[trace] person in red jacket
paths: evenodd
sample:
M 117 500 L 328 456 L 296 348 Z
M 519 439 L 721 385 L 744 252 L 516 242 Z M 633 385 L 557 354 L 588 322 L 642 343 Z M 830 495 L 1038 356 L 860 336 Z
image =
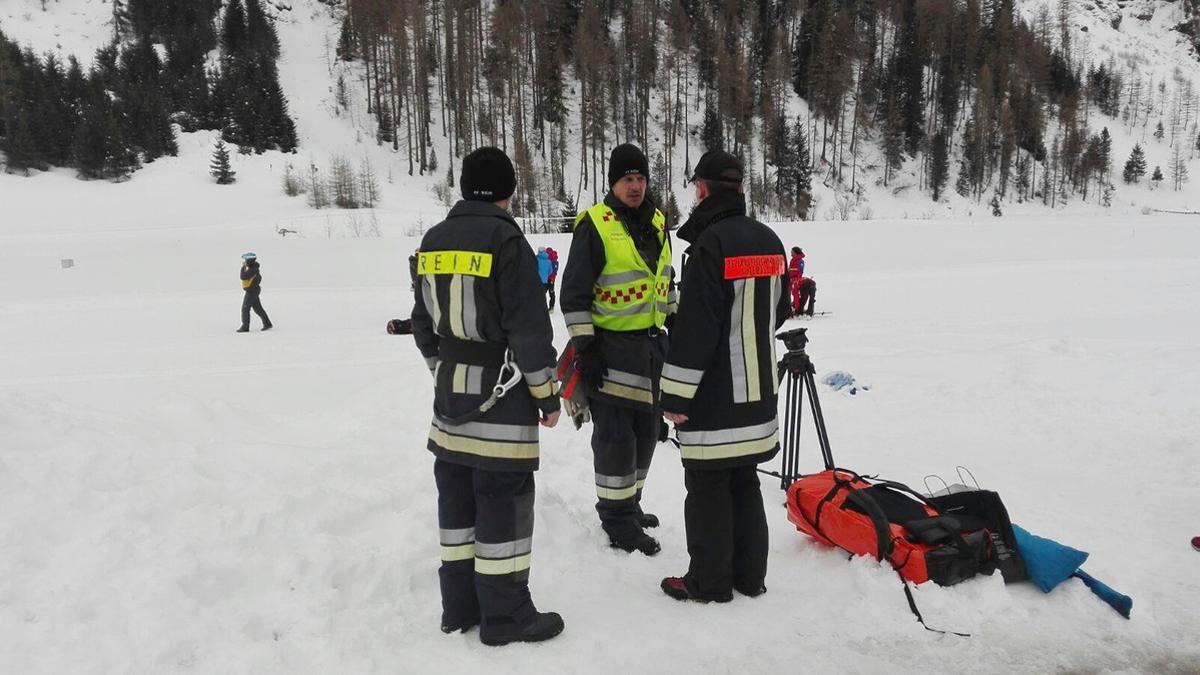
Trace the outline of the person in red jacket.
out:
M 805 261 L 805 255 L 801 247 L 792 247 L 791 256 L 788 269 L 792 312 L 793 317 L 805 314 L 811 317 L 814 313 L 816 284 L 813 279 L 804 277 Z
M 804 261 L 805 255 L 800 247 L 792 247 L 791 252 L 791 257 L 788 268 L 790 294 L 791 300 L 792 316 L 796 316 L 800 315 L 802 307 L 800 300 L 800 291 L 803 275 L 805 262 Z

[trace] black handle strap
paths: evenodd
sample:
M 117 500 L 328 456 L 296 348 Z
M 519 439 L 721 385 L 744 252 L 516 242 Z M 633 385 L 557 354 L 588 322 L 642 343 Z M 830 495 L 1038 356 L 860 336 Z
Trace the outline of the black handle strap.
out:
M 971 637 L 971 634 L 952 631 L 934 629 L 929 627 L 925 622 L 915 602 L 915 600 L 907 581 L 897 569 L 897 575 L 901 578 L 905 594 L 910 610 L 914 615 L 925 630 L 940 634 L 950 634 L 962 637 Z

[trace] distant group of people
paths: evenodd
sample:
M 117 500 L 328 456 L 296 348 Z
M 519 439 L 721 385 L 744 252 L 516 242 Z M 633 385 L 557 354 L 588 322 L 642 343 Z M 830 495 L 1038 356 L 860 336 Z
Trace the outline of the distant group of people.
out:
M 791 257 L 788 268 L 790 294 L 791 300 L 791 316 L 814 316 L 815 304 L 816 284 L 813 279 L 804 276 L 805 266 L 805 255 L 801 247 L 792 247 L 791 252 Z

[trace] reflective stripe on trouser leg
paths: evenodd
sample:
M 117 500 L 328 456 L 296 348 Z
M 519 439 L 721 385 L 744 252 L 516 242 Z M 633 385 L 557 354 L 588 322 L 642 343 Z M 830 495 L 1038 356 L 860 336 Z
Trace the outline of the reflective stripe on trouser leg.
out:
M 637 411 L 594 398 L 589 400 L 593 424 L 592 445 L 598 497 L 596 506 L 603 528 L 612 540 L 627 541 L 642 532 L 637 510 L 637 462 L 638 440 L 636 428 Z
M 484 623 L 524 622 L 536 611 L 531 601 L 528 586 L 534 518 L 534 477 L 532 472 L 507 472 L 476 470 L 475 477 L 476 517 L 474 574 L 476 590 Z
M 464 625 L 478 621 L 479 611 L 474 575 L 474 531 L 476 507 L 474 492 L 474 470 L 467 466 L 436 460 L 434 466 L 434 473 L 438 491 L 438 515 L 439 539 L 442 563 L 439 569 L 439 577 L 443 610 L 442 625 Z

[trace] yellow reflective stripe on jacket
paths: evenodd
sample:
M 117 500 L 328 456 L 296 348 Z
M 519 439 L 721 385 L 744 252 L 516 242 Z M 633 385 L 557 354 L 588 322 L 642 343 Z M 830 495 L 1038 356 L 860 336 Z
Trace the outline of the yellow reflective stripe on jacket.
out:
M 577 218 L 576 223 L 586 214 L 590 216 L 605 249 L 605 264 L 595 284 L 592 312 L 592 324 L 604 329 L 618 331 L 638 330 L 664 324 L 668 304 L 671 267 L 671 253 L 670 244 L 665 232 L 665 216 L 656 209 L 652 220 L 662 242 L 662 251 L 654 271 L 649 268 L 625 226 L 610 207 L 601 203 L 591 207 Z
M 462 274 L 480 277 L 490 277 L 493 257 L 489 252 L 445 250 L 439 251 L 421 252 L 418 256 L 417 271 L 419 275 Z
M 436 445 L 447 450 L 487 457 L 510 459 L 537 459 L 539 455 L 539 445 L 537 441 L 528 442 L 491 440 L 454 435 L 431 425 L 429 437 Z
M 778 446 L 778 420 L 774 419 L 766 423 L 744 427 L 699 431 L 677 431 L 679 445 L 682 459 L 699 460 L 718 460 L 757 454 L 769 451 Z
M 257 274 L 250 278 L 251 279 L 242 280 L 243 289 L 249 289 L 253 283 L 258 276 Z

